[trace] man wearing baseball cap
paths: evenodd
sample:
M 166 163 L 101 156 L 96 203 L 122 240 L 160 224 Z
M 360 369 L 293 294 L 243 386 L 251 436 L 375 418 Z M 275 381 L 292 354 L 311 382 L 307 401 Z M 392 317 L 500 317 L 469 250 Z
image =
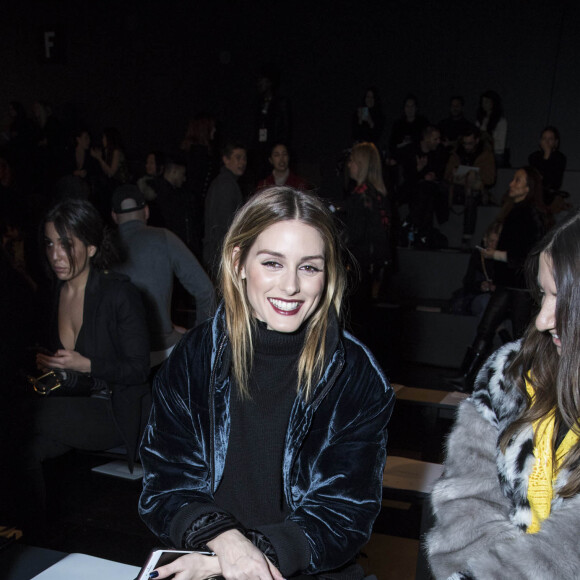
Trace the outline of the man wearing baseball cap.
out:
M 193 254 L 177 236 L 167 229 L 148 226 L 149 210 L 143 194 L 136 185 L 125 184 L 115 190 L 112 197 L 112 218 L 119 227 L 119 234 L 122 246 L 123 260 L 115 269 L 129 276 L 134 284 L 140 289 L 146 309 L 150 334 L 151 348 L 151 368 L 157 367 L 167 358 L 185 330 L 173 324 L 171 320 L 171 303 L 174 274 L 195 300 L 196 310 L 195 326 L 212 315 L 215 308 L 215 295 L 213 286 L 209 278 Z

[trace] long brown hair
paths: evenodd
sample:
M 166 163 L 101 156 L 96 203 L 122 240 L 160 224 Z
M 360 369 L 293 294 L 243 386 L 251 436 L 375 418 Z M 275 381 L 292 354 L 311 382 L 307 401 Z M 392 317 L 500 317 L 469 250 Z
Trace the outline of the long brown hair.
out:
M 559 356 L 550 334 L 536 330 L 533 321 L 525 333 L 521 349 L 507 372 L 508 379 L 512 380 L 526 397 L 527 403 L 525 411 L 501 436 L 500 445 L 504 451 L 513 435 L 523 427 L 539 419 L 545 419 L 555 409 L 555 426 L 552 446 L 554 455 L 558 430 L 564 428 L 571 429 L 580 436 L 580 212 L 576 212 L 544 237 L 528 258 L 529 284 L 539 299 L 538 275 L 539 259 L 542 253 L 549 258 L 557 290 L 556 313 L 556 329 L 561 341 L 561 352 Z M 580 492 L 580 442 L 567 454 L 562 467 L 571 471 L 567 485 L 558 493 L 563 497 L 570 497 Z M 525 375 L 531 382 L 535 393 L 533 406 L 526 392 Z
M 551 226 L 552 224 L 548 222 L 546 208 L 543 202 L 542 183 L 542 177 L 538 170 L 531 166 L 524 166 L 515 171 L 523 170 L 526 175 L 526 181 L 529 191 L 525 198 L 519 204 L 531 205 L 537 210 L 543 221 L 545 226 Z M 496 219 L 499 222 L 503 224 L 508 216 L 514 208 L 516 204 L 513 199 L 509 197 L 507 191 L 503 198 L 502 206 Z
M 325 247 L 325 282 L 323 294 L 316 310 L 308 320 L 305 342 L 298 363 L 298 381 L 297 390 L 303 389 L 304 398 L 308 398 L 314 385 L 323 371 L 326 349 L 325 339 L 329 318 L 333 310 L 340 316 L 346 284 L 346 278 L 341 256 L 342 246 L 333 217 L 321 200 L 314 195 L 287 187 L 271 187 L 258 192 L 238 211 L 224 240 L 220 270 L 221 288 L 224 300 L 227 330 L 232 346 L 233 373 L 242 397 L 249 397 L 248 382 L 253 360 L 252 329 L 255 319 L 247 296 L 245 282 L 241 277 L 240 272 L 250 250 L 259 235 L 273 224 L 289 220 L 297 220 L 316 229 L 321 236 Z

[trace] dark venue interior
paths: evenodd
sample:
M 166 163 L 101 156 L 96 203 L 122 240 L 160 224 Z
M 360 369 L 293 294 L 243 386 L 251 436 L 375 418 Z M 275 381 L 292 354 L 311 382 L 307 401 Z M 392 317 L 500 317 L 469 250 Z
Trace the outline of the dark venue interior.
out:
M 344 161 L 352 144 L 352 117 L 367 87 L 377 87 L 386 125 L 377 147 L 388 159 L 390 130 L 410 92 L 417 97 L 419 112 L 435 124 L 448 115 L 450 96 L 462 95 L 466 118 L 475 119 L 481 93 L 490 89 L 501 95 L 508 126 L 508 160 L 498 169 L 490 203 L 481 206 L 470 247 L 461 244 L 462 213 L 453 214 L 441 231 L 448 239 L 445 248 L 396 247 L 396 268 L 384 282 L 371 310 L 352 322 L 354 333 L 369 345 L 390 381 L 422 392 L 400 396 L 389 427 L 389 454 L 431 464 L 441 464 L 445 437 L 453 421 L 455 403 L 444 402 L 427 392 L 454 391 L 442 377 L 456 373 L 478 327 L 475 316 L 457 316 L 449 308 L 452 293 L 461 286 L 471 251 L 495 215 L 516 169 L 528 164 L 528 155 L 536 150 L 543 127 L 558 126 L 567 163 L 562 189 L 567 193 L 565 211 L 555 216 L 556 222 L 580 203 L 580 36 L 580 4 L 569 0 L 457 1 L 386 0 L 380 3 L 330 2 L 187 2 L 179 1 L 75 2 L 68 0 L 6 0 L 0 10 L 0 147 L 8 140 L 9 102 L 19 101 L 30 115 L 34 101 L 48 103 L 66 134 L 83 126 L 95 142 L 106 127 L 116 127 L 123 137 L 127 164 L 134 179 L 143 175 L 144 160 L 151 151 L 177 152 L 189 120 L 203 112 L 216 120 L 219 141 L 233 139 L 249 146 L 249 168 L 257 166 L 252 154 L 258 79 L 264 66 L 273 66 L 280 79 L 278 91 L 290 104 L 291 134 L 288 141 L 293 168 L 330 204 L 340 208 L 346 196 Z M 76 451 L 46 462 L 46 481 L 50 502 L 48 535 L 29 543 L 64 554 L 78 552 L 139 567 L 158 541 L 140 520 L 136 509 L 141 483 L 95 473 L 91 469 L 119 455 Z M 366 572 L 382 580 L 429 577 L 419 543 L 427 520 L 424 492 L 408 492 L 387 488 L 371 543 L 360 557 Z M 50 287 L 41 271 L 35 235 L 38 224 L 54 193 L 37 187 L 23 202 L 30 248 L 29 263 L 42 295 Z M 1 311 L 2 343 L 13 345 L 0 351 L 2 367 L 18 348 L 32 347 L 20 328 L 40 324 L 31 312 L 14 312 L 7 293 Z M 0 549 L 0 556 L 17 579 L 31 578 L 51 561 L 48 551 L 31 568 L 14 558 L 14 544 Z M 4 526 L 12 526 L 12 482 L 0 485 L 0 541 Z M 175 306 L 175 323 L 191 325 L 191 312 Z M 4 438 L 18 419 L 5 407 L 6 426 L 0 432 Z M 248 196 L 261 176 L 243 181 L 242 190 Z M 13 405 L 13 385 L 1 387 L 7 405 Z M 386 179 L 389 191 L 399 176 Z M 28 545 L 26 535 L 15 544 Z

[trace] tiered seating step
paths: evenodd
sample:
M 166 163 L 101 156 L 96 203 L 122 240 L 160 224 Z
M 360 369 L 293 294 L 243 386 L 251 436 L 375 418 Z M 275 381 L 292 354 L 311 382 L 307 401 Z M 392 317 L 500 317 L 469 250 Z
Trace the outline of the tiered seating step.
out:
M 461 248 L 463 232 L 464 206 L 454 205 L 451 209 L 448 222 L 435 226 L 448 238 L 448 244 L 450 248 Z M 487 228 L 496 218 L 500 208 L 494 205 L 480 206 L 477 209 L 477 218 L 475 230 L 471 240 L 470 246 L 472 247 L 479 244 Z
M 459 368 L 467 347 L 471 344 L 475 336 L 478 323 L 478 317 L 451 314 L 443 312 L 431 312 L 423 310 L 401 311 L 400 317 L 399 353 L 404 360 L 442 367 Z
M 410 404 L 422 405 L 436 408 L 439 410 L 455 410 L 460 403 L 468 397 L 468 395 L 459 391 L 449 391 L 411 387 L 395 383 L 392 385 L 398 401 L 404 401 Z
M 431 491 L 434 484 L 441 475 L 443 471 L 443 466 L 439 464 L 422 461 L 404 457 L 388 456 L 383 476 L 383 497 L 387 497 L 400 498 L 408 494 L 410 496 L 426 497 Z
M 399 248 L 399 272 L 392 278 L 392 284 L 399 296 L 407 300 L 411 299 L 420 300 L 449 300 L 454 290 L 462 286 L 462 282 L 470 257 L 470 253 L 451 250 L 420 250 Z

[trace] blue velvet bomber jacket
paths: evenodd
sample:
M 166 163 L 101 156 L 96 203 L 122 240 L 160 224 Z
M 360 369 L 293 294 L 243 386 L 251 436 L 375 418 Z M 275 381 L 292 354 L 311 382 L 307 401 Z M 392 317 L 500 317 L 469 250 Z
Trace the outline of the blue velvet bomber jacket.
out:
M 393 390 L 369 351 L 348 333 L 340 330 L 334 318 L 325 339 L 329 353 L 325 370 L 308 401 L 299 393 L 294 402 L 287 429 L 283 461 L 283 493 L 290 512 L 285 521 L 268 523 L 258 530 L 274 548 L 281 572 L 287 577 L 297 573 L 312 575 L 338 568 L 352 559 L 369 538 L 381 501 L 383 471 L 386 459 L 387 424 L 394 404 Z M 152 413 L 143 438 L 141 457 L 145 473 L 139 509 L 142 518 L 162 542 L 183 548 L 184 536 L 194 521 L 220 509 L 212 500 L 224 471 L 230 428 L 230 398 L 235 385 L 230 372 L 230 347 L 221 307 L 213 319 L 189 332 L 176 347 L 155 381 Z

